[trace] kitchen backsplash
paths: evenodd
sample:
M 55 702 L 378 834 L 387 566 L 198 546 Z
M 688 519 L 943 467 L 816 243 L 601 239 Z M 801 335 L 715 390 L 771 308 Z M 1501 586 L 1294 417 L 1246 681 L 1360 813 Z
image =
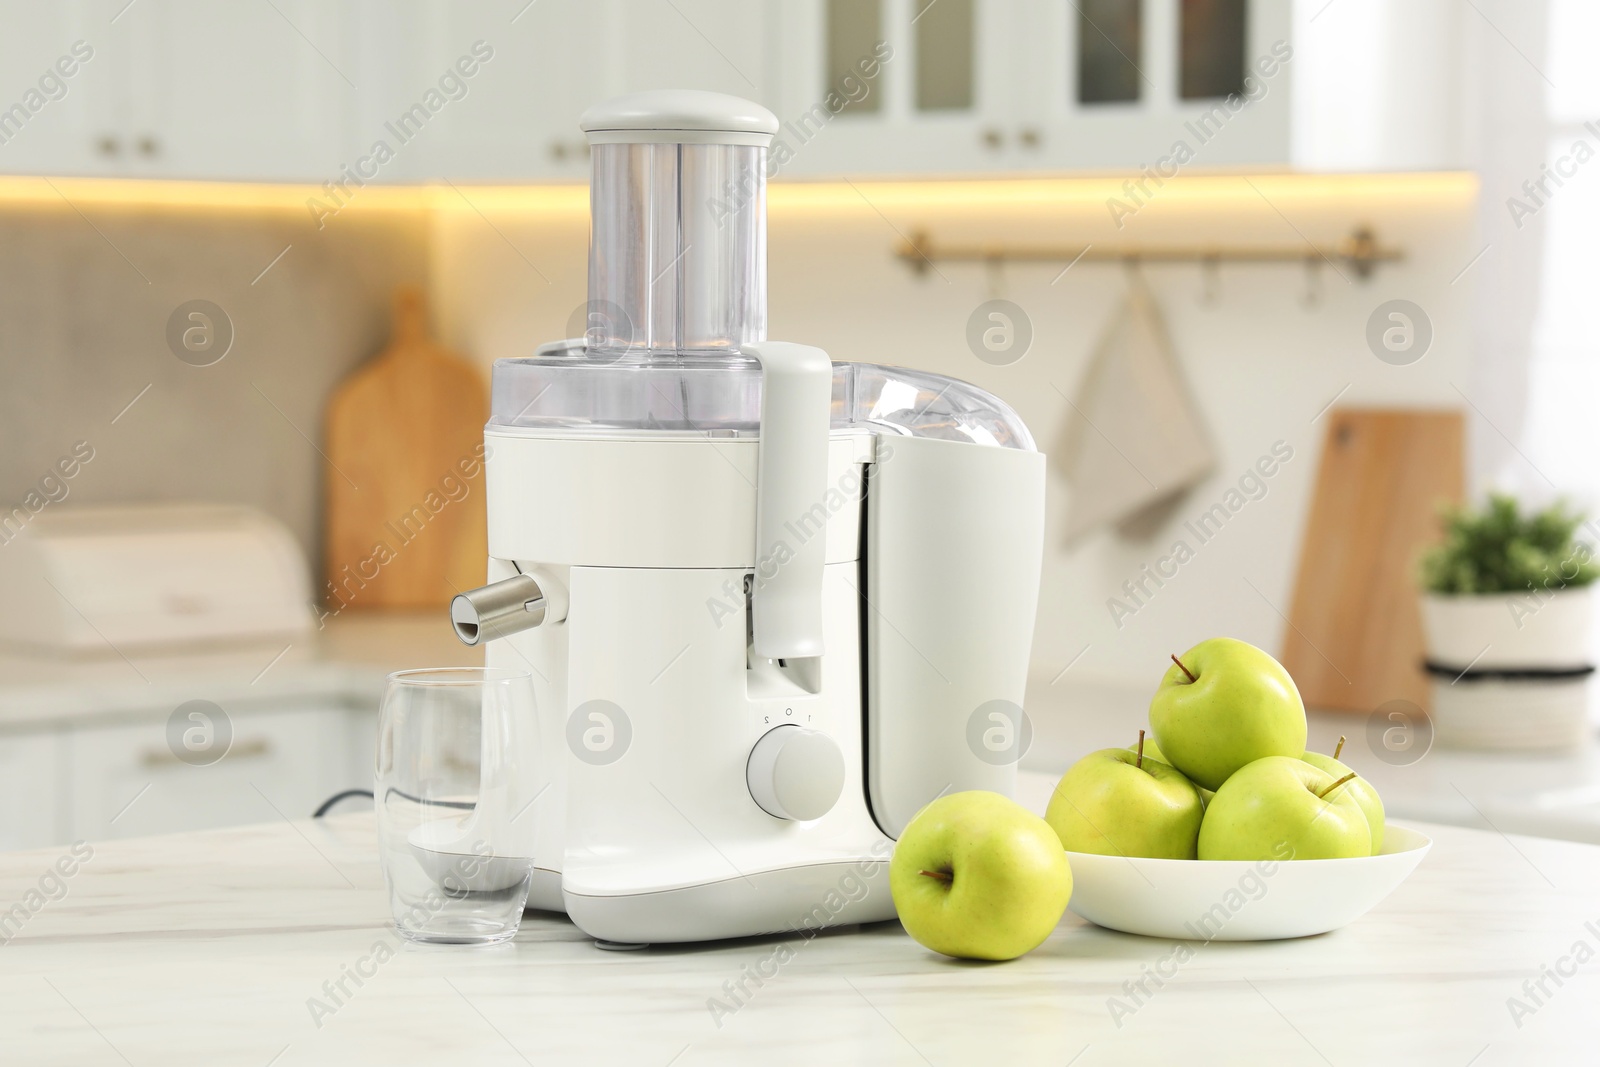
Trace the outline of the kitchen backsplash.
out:
M 1328 404 L 1461 408 L 1466 388 L 1470 286 L 1456 283 L 1475 256 L 1473 182 L 1464 176 L 1307 178 L 1201 178 L 1171 184 L 1114 223 L 1106 201 L 1120 190 L 1111 180 L 934 186 L 893 183 L 774 186 L 769 237 L 770 336 L 820 345 L 835 358 L 917 366 L 977 382 L 1015 405 L 1047 454 L 1061 446 L 1090 354 L 1129 288 L 1117 264 L 937 265 L 918 276 L 893 254 L 894 243 L 925 225 L 936 241 L 1265 243 L 1336 242 L 1359 222 L 1406 255 L 1365 282 L 1335 265 L 1153 266 L 1142 268 L 1217 454 L 1216 467 L 1143 542 L 1097 533 L 1069 552 L 1064 544 L 1069 493 L 1057 470 L 1049 475 L 1047 543 L 1033 669 L 1045 684 L 1069 668 L 1087 679 L 1151 679 L 1168 653 L 1220 632 L 1279 648 Z M 386 340 L 388 299 L 396 282 L 427 279 L 442 340 L 484 365 L 582 330 L 588 217 L 582 191 L 544 188 L 343 212 L 319 232 L 300 210 L 0 208 L 0 501 L 19 502 L 48 478 L 53 492 L 79 502 L 197 499 L 252 503 L 285 520 L 314 560 L 320 558 L 318 511 L 327 465 L 315 449 L 329 388 Z M 1369 318 L 1392 298 L 1419 304 L 1432 324 L 1426 356 L 1404 367 L 1377 359 L 1367 340 Z M 978 358 L 968 338 L 975 310 L 993 298 L 1018 304 L 1033 335 L 1025 356 L 1007 364 Z M 174 312 L 195 299 L 221 307 L 234 332 L 231 351 L 215 365 L 182 349 L 183 313 L 169 342 Z M 1185 522 L 1221 501 L 1266 454 L 1278 455 L 1273 476 L 1204 543 L 1184 536 Z M 1183 538 L 1191 549 L 1174 577 L 1155 585 L 1145 574 Z M 80 446 L 94 451 L 69 481 L 51 473 Z
M 773 186 L 769 195 L 769 336 L 818 345 L 836 358 L 916 366 L 975 382 L 1014 404 L 1046 454 L 1059 449 L 1091 352 L 1129 289 L 1123 267 L 1113 263 L 981 265 L 940 263 L 918 276 L 892 253 L 897 241 L 924 226 L 935 241 L 1096 244 L 1128 242 L 1297 245 L 1306 237 L 1331 246 L 1363 223 L 1406 256 L 1363 282 L 1348 265 L 1225 265 L 1213 276 L 1191 264 L 1143 268 L 1181 367 L 1217 449 L 1216 468 L 1144 542 L 1097 533 L 1069 551 L 1064 544 L 1069 491 L 1055 468 L 1047 481 L 1047 536 L 1033 660 L 1036 683 L 1048 684 L 1070 666 L 1075 677 L 1155 683 L 1170 654 L 1212 635 L 1228 634 L 1280 649 L 1328 404 L 1462 408 L 1461 388 L 1469 391 L 1467 317 L 1473 256 L 1475 185 L 1469 176 L 1190 178 L 1132 199 L 1114 179 L 934 187 L 910 183 Z M 437 215 L 432 272 L 445 339 L 482 360 L 528 354 L 535 344 L 581 329 L 588 219 L 581 201 L 569 209 L 494 213 L 493 222 L 461 209 Z M 1424 358 L 1403 367 L 1378 359 L 1367 340 L 1368 325 L 1380 303 L 1408 299 L 1423 308 L 1434 333 Z M 979 359 L 968 339 L 975 310 L 995 297 L 1020 305 L 1033 331 L 1026 355 L 1006 366 Z M 1202 542 L 1184 527 L 1232 491 L 1244 498 L 1224 527 Z M 1161 586 L 1144 576 L 1182 538 L 1192 553 Z M 1117 228 L 1107 204 L 1111 195 L 1138 207 Z M 1274 474 L 1237 488 L 1266 456 Z M 960 589 L 960 575 L 929 575 Z
M 429 230 L 421 214 L 377 211 L 343 217 L 319 233 L 309 229 L 303 210 L 111 206 L 54 204 L 0 205 L 0 501 L 8 511 L 30 497 L 46 504 L 205 500 L 253 504 L 283 520 L 313 559 L 319 558 L 319 504 L 326 467 L 318 452 L 324 403 L 332 385 L 387 338 L 389 297 L 396 283 L 425 279 Z M 62 459 L 78 460 L 72 477 L 63 476 Z

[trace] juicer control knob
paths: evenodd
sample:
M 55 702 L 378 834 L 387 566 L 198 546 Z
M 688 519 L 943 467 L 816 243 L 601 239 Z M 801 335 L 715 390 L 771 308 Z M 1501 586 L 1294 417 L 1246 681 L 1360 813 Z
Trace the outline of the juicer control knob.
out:
M 761 737 L 752 749 L 747 765 L 747 782 L 752 797 L 763 810 L 778 818 L 799 821 L 815 820 L 830 811 L 841 795 L 845 774 L 844 757 L 836 743 L 822 732 L 786 723 L 773 729 Z

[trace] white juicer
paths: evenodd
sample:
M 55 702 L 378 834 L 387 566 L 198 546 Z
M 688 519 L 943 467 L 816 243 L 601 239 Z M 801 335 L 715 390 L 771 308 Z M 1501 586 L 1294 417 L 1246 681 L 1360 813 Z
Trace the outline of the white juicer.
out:
M 943 793 L 977 788 L 1012 794 L 1042 551 L 1044 461 L 1018 416 L 1000 400 L 960 380 L 883 365 L 832 363 L 820 349 L 765 340 L 765 152 L 779 124 L 765 108 L 722 94 L 663 90 L 626 96 L 591 108 L 581 120 L 592 148 L 589 333 L 495 365 L 487 436 L 488 584 L 452 602 L 452 623 L 468 645 L 486 640 L 489 665 L 532 670 L 539 720 L 521 764 L 535 780 L 532 907 L 565 912 L 590 936 L 619 943 L 696 941 L 893 918 L 887 874 L 894 839 L 920 807 Z

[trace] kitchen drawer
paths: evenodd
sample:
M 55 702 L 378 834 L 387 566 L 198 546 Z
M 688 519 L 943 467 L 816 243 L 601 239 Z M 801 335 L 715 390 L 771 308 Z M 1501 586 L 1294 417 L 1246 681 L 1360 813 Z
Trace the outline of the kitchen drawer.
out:
M 346 754 L 344 768 L 346 779 L 339 789 L 356 788 L 372 789 L 374 775 L 378 718 L 376 705 L 372 707 L 352 709 L 346 712 Z
M 298 708 L 241 710 L 226 709 L 232 731 L 232 745 L 221 759 L 205 767 L 181 761 L 169 744 L 166 717 L 133 724 L 77 728 L 72 732 L 69 763 L 70 836 L 92 840 L 204 829 L 287 818 L 306 818 L 332 793 L 367 781 L 351 782 L 353 713 L 343 706 L 332 704 Z
M 59 786 L 68 756 L 68 742 L 64 732 L 50 732 L 0 735 L 0 851 L 50 846 L 65 842 L 69 835 L 65 795 Z

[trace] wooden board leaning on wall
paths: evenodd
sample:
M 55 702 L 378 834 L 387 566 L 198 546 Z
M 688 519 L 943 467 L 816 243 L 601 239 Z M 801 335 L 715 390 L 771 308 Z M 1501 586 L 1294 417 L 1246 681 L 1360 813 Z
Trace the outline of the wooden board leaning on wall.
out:
M 1407 700 L 1426 712 L 1430 704 L 1428 680 L 1421 669 L 1423 642 L 1416 573 L 1419 554 L 1440 537 L 1440 507 L 1462 500 L 1464 481 L 1462 414 L 1453 411 L 1338 408 L 1328 414 L 1314 495 L 1304 532 L 1298 571 L 1281 658 L 1298 685 L 1307 706 L 1369 713 L 1391 700 Z

